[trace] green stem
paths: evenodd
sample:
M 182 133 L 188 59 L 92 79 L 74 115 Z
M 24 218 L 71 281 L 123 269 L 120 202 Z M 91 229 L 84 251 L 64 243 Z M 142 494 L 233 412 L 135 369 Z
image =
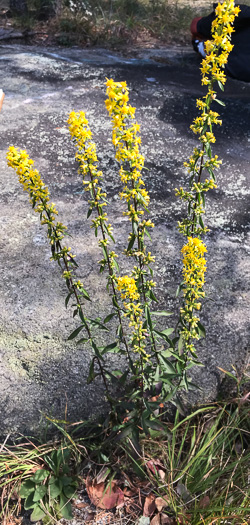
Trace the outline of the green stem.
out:
M 112 288 L 113 292 L 113 296 L 115 299 L 118 305 L 119 305 L 119 303 L 114 283 L 114 277 L 115 277 L 110 261 L 110 256 L 109 251 L 105 245 L 105 248 L 107 257 L 108 267 L 108 271 L 110 278 Z M 133 372 L 133 363 L 130 355 L 128 346 L 125 335 L 120 311 L 120 306 L 116 307 L 122 334 L 122 339 L 125 346 L 126 351 L 129 362 Z M 88 165 L 91 180 L 92 184 L 92 189 L 94 197 L 96 202 L 96 193 L 95 188 L 93 184 L 93 180 L 94 178 L 91 170 L 89 162 Z M 106 236 L 104 230 L 102 221 L 100 221 L 100 224 L 103 240 L 107 241 L 106 240 Z M 99 206 L 97 203 L 96 207 L 99 218 L 102 214 Z

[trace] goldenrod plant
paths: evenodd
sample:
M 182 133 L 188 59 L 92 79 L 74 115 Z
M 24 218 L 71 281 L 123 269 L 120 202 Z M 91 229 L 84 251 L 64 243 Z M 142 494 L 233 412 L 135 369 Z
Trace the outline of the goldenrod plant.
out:
M 78 316 L 80 324 L 68 338 L 73 339 L 84 332 L 78 343 L 90 343 L 94 354 L 89 368 L 88 384 L 100 375 L 104 383 L 106 397 L 111 407 L 113 428 L 133 434 L 137 440 L 140 428 L 146 434 L 152 429 L 161 428 L 161 423 L 157 419 L 159 411 L 168 401 L 179 404 L 178 392 L 184 388 L 188 390 L 193 383 L 186 373 L 193 366 L 199 364 L 194 343 L 204 332 L 198 313 L 201 308 L 201 301 L 205 294 L 206 246 L 201 238 L 208 230 L 204 223 L 205 195 L 209 189 L 216 187 L 214 171 L 220 164 L 217 155 L 212 156 L 211 145 L 215 140 L 213 125 L 221 123 L 218 113 L 210 109 L 213 102 L 224 104 L 216 98 L 215 83 L 222 89 L 226 79 L 223 69 L 232 46 L 230 42 L 233 21 L 239 10 L 231 0 L 227 0 L 222 4 L 218 4 L 212 30 L 213 40 L 206 43 L 207 56 L 202 63 L 202 84 L 207 86 L 207 94 L 196 102 L 201 115 L 194 120 L 191 128 L 198 137 L 201 146 L 195 148 L 186 166 L 190 175 L 189 190 L 179 189 L 177 195 L 188 202 L 188 216 L 179 223 L 179 229 L 186 239 L 182 249 L 183 259 L 183 281 L 179 287 L 183 295 L 178 328 L 176 332 L 170 327 L 160 330 L 153 319 L 158 316 L 170 316 L 169 312 L 156 310 L 151 306 L 157 302 L 153 269 L 154 257 L 147 247 L 146 236 L 151 241 L 150 231 L 155 227 L 149 217 L 150 198 L 143 179 L 144 158 L 140 151 L 140 126 L 135 120 L 135 108 L 129 104 L 129 92 L 126 82 L 117 82 L 107 78 L 106 87 L 107 96 L 106 107 L 112 122 L 112 138 L 122 186 L 120 197 L 125 208 L 122 212 L 129 221 L 131 228 L 125 253 L 130 270 L 123 276 L 120 272 L 117 255 L 114 249 L 115 240 L 114 231 L 107 214 L 108 204 L 106 192 L 102 188 L 103 173 L 99 168 L 96 148 L 85 112 L 72 112 L 68 120 L 70 135 L 76 147 L 76 157 L 85 190 L 89 195 L 89 209 L 86 217 L 93 217 L 92 224 L 102 255 L 99 265 L 100 272 L 107 271 L 107 287 L 111 302 L 110 313 L 104 318 L 89 318 L 87 306 L 90 297 L 83 284 L 76 276 L 77 264 L 70 248 L 64 245 L 66 227 L 55 219 L 57 212 L 54 204 L 50 202 L 48 190 L 26 152 L 11 146 L 7 154 L 8 164 L 15 169 L 35 211 L 40 214 L 41 222 L 46 225 L 52 253 L 52 259 L 59 263 L 68 289 L 66 304 L 73 298 L 74 316 Z M 105 346 L 99 345 L 97 329 L 109 332 L 108 325 L 112 319 L 118 323 L 116 338 Z M 112 371 L 105 361 L 107 353 L 116 353 L 126 357 L 127 367 Z M 113 397 L 110 383 L 119 382 L 121 397 L 118 401 Z
M 186 243 L 182 249 L 183 257 L 183 282 L 180 287 L 183 293 L 184 301 L 180 311 L 180 332 L 179 349 L 185 360 L 186 368 L 198 363 L 194 342 L 204 335 L 204 330 L 197 313 L 201 308 L 201 300 L 205 295 L 204 289 L 206 266 L 205 254 L 207 250 L 201 236 L 210 231 L 204 224 L 203 217 L 205 213 L 205 196 L 209 190 L 216 187 L 215 170 L 222 164 L 217 155 L 212 155 L 211 145 L 216 140 L 213 131 L 213 125 L 221 125 L 222 121 L 218 118 L 219 114 L 211 109 L 213 101 L 223 106 L 225 104 L 217 98 L 215 88 L 216 82 L 222 91 L 226 80 L 226 76 L 223 70 L 233 46 L 230 42 L 230 37 L 233 30 L 233 23 L 240 10 L 232 0 L 228 0 L 223 3 L 219 3 L 215 9 L 216 17 L 212 25 L 212 40 L 205 43 L 206 56 L 202 61 L 201 71 L 202 75 L 201 83 L 207 87 L 207 94 L 201 99 L 196 100 L 200 115 L 194 119 L 191 129 L 197 135 L 201 145 L 194 148 L 193 153 L 188 161 L 184 163 L 190 175 L 189 182 L 189 190 L 184 190 L 181 186 L 176 195 L 188 202 L 188 216 L 179 223 L 179 230 L 186 238 Z M 186 370 L 183 379 L 186 384 Z
M 206 44 L 207 57 L 202 61 L 202 84 L 207 87 L 207 94 L 196 102 L 200 113 L 191 126 L 200 142 L 185 165 L 189 173 L 189 188 L 176 190 L 179 197 L 188 203 L 188 215 L 179 224 L 179 229 L 186 239 L 182 248 L 183 264 L 183 280 L 179 287 L 182 298 L 178 327 L 175 331 L 170 327 L 159 329 L 154 319 L 168 317 L 172 313 L 156 310 L 157 296 L 154 274 L 154 257 L 149 249 L 150 233 L 154 226 L 149 217 L 150 198 L 143 179 L 144 158 L 140 151 L 140 126 L 135 120 L 135 109 L 129 105 L 129 91 L 126 83 L 108 79 L 106 83 L 107 94 L 106 107 L 112 122 L 112 137 L 121 183 L 121 210 L 131 227 L 125 252 L 128 269 L 123 274 L 120 270 L 118 255 L 115 250 L 115 233 L 108 217 L 108 202 L 106 193 L 102 188 L 103 174 L 99 168 L 95 145 L 85 112 L 71 113 L 68 122 L 71 137 L 76 147 L 76 156 L 85 189 L 89 196 L 88 218 L 92 218 L 92 226 L 102 254 L 98 271 L 106 272 L 111 308 L 105 318 L 89 318 L 88 305 L 91 298 L 78 276 L 79 271 L 75 256 L 66 242 L 67 228 L 56 219 L 57 209 L 50 199 L 49 191 L 26 151 L 11 146 L 7 154 L 8 164 L 15 170 L 24 189 L 29 195 L 31 205 L 46 227 L 51 249 L 51 259 L 58 262 L 68 290 L 65 305 L 73 305 L 73 317 L 78 318 L 79 324 L 69 337 L 70 341 L 79 336 L 77 343 L 91 345 L 94 354 L 89 367 L 88 384 L 98 377 L 102 378 L 111 416 L 107 431 L 107 419 L 103 427 L 97 423 L 95 432 L 91 429 L 76 443 L 69 434 L 67 421 L 51 420 L 67 440 L 58 447 L 53 444 L 37 446 L 30 441 L 18 448 L 2 445 L 0 457 L 0 482 L 3 524 L 9 523 L 9 517 L 18 513 L 20 498 L 24 499 L 24 508 L 31 511 L 33 520 L 41 518 L 44 523 L 53 523 L 61 517 L 71 518 L 70 501 L 77 487 L 78 479 L 69 469 L 75 453 L 84 450 L 88 464 L 93 453 L 99 464 L 108 461 L 112 439 L 115 435 L 115 455 L 117 451 L 117 440 L 126 439 L 124 455 L 115 461 L 114 474 L 132 465 L 136 474 L 147 478 L 154 499 L 160 499 L 163 506 L 151 521 L 159 523 L 163 517 L 175 524 L 208 525 L 214 523 L 247 524 L 249 517 L 249 451 L 246 446 L 249 435 L 248 393 L 242 390 L 243 384 L 233 374 L 226 372 L 239 385 L 236 397 L 223 404 L 217 402 L 211 406 L 200 407 L 182 420 L 177 409 L 174 424 L 162 421 L 159 416 L 169 400 L 180 407 L 178 394 L 183 388 L 187 390 L 193 385 L 187 373 L 192 366 L 200 364 L 195 346 L 204 331 L 199 315 L 205 294 L 206 246 L 203 237 L 208 231 L 204 221 L 206 192 L 216 187 L 215 172 L 222 162 L 212 153 L 211 146 L 215 141 L 213 126 L 221 123 L 218 113 L 211 109 L 213 103 L 223 104 L 217 97 L 215 86 L 223 89 L 226 79 L 223 69 L 232 46 L 230 42 L 233 21 L 239 10 L 231 0 L 227 0 L 216 8 L 216 19 L 213 25 L 213 40 Z M 105 357 L 110 352 L 123 357 L 124 363 L 120 370 L 112 370 Z M 99 329 L 112 334 L 115 321 L 117 325 L 116 336 L 105 346 L 99 342 Z M 114 399 L 111 386 L 117 381 L 121 398 Z M 72 425 L 76 436 L 90 422 L 84 422 L 78 426 Z M 110 460 L 107 477 L 113 468 Z M 162 470 L 158 472 L 159 458 Z M 138 523 L 145 523 L 144 516 Z M 15 493 L 18 499 L 12 503 Z

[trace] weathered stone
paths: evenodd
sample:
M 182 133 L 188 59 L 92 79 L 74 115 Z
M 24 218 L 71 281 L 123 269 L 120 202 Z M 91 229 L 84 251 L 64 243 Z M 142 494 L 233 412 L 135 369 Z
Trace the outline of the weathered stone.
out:
M 87 202 L 74 158 L 74 150 L 69 138 L 66 122 L 69 110 L 86 110 L 98 147 L 100 163 L 105 175 L 105 184 L 111 206 L 107 209 L 117 237 L 116 252 L 125 248 L 129 225 L 120 212 L 121 205 L 117 194 L 120 188 L 111 141 L 111 126 L 104 107 L 106 77 L 128 81 L 131 104 L 137 107 L 136 118 L 141 125 L 142 151 L 146 157 L 145 181 L 151 196 L 152 217 L 156 225 L 153 235 L 152 252 L 157 256 L 155 265 L 160 303 L 158 308 L 173 309 L 175 313 L 169 324 L 173 324 L 177 317 L 179 305 L 175 298 L 176 287 L 181 278 L 181 264 L 180 251 L 183 240 L 177 231 L 176 222 L 186 212 L 175 196 L 174 187 L 187 184 L 183 165 L 197 141 L 188 127 L 196 114 L 195 99 L 205 91 L 200 86 L 198 58 L 184 48 L 143 52 L 132 59 L 101 50 L 31 48 L 22 46 L 0 46 L 1 87 L 6 95 L 0 118 L 1 138 L 1 248 L 2 270 L 0 304 L 1 318 L 0 428 L 3 435 L 9 431 L 37 433 L 41 412 L 62 418 L 67 401 L 69 419 L 78 420 L 100 412 L 104 405 L 102 385 L 98 382 L 87 387 L 86 380 L 91 351 L 65 340 L 77 325 L 64 306 L 66 291 L 58 268 L 51 261 L 45 233 L 20 186 L 13 171 L 6 166 L 5 153 L 10 144 L 25 148 L 36 163 L 56 205 L 62 222 L 67 224 L 71 236 L 70 243 L 80 265 L 82 277 L 92 297 L 91 314 L 106 314 L 109 310 L 109 299 L 105 292 L 105 277 L 98 274 L 97 261 L 101 258 L 90 223 L 86 221 Z M 250 85 L 228 79 L 224 95 L 220 95 L 227 108 L 217 107 L 223 118 L 223 126 L 216 130 L 217 142 L 213 149 L 224 161 L 218 176 L 218 189 L 209 192 L 207 210 L 207 223 L 211 230 L 207 237 L 208 254 L 207 293 L 202 315 L 207 332 L 207 338 L 199 343 L 199 356 L 206 367 L 194 369 L 194 379 L 203 388 L 196 397 L 199 401 L 215 399 L 223 374 L 217 367 L 230 370 L 233 363 L 239 370 L 245 367 L 249 345 L 249 272 L 249 233 Z

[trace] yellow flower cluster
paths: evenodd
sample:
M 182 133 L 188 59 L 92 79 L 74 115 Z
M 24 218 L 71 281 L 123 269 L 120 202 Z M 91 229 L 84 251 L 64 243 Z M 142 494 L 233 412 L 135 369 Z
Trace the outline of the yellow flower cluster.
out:
M 39 206 L 41 202 L 48 203 L 49 201 L 49 190 L 44 184 L 37 169 L 33 169 L 34 161 L 30 159 L 28 153 L 24 150 L 20 150 L 14 147 L 15 146 L 10 146 L 7 155 L 7 160 L 8 166 L 12 167 L 16 172 L 19 177 L 19 182 L 23 185 L 24 191 L 28 192 L 30 197 L 30 201 L 35 210 L 36 211 L 40 212 L 40 208 Z M 53 214 L 58 214 L 54 207 Z
M 143 220 L 143 216 L 149 204 L 150 199 L 147 191 L 144 187 L 144 182 L 141 175 L 141 171 L 144 165 L 144 158 L 140 153 L 139 146 L 141 141 L 138 135 L 140 128 L 139 123 L 133 123 L 135 109 L 128 104 L 129 98 L 129 93 L 126 82 L 116 82 L 109 78 L 106 83 L 107 88 L 106 92 L 108 97 L 105 103 L 113 124 L 113 142 L 116 152 L 116 158 L 120 165 L 120 174 L 121 180 L 125 185 L 119 197 L 126 202 L 128 207 L 128 211 L 123 213 L 129 217 L 132 224 L 132 232 L 129 236 L 128 245 L 128 249 L 124 252 L 129 256 L 135 256 L 139 262 L 138 269 L 134 273 L 135 279 L 143 281 L 143 294 L 148 289 L 146 276 L 142 277 L 142 273 L 143 267 L 148 266 L 155 259 L 147 252 L 144 240 L 144 234 L 148 234 L 147 229 L 155 227 L 151 219 Z M 133 244 L 137 244 L 136 248 Z
M 131 301 L 136 301 L 138 300 L 140 296 L 138 292 L 136 284 L 134 279 L 128 276 L 124 276 L 122 277 L 118 277 L 117 284 L 117 289 L 120 291 L 122 299 L 127 299 L 127 298 Z
M 183 258 L 184 295 L 185 302 L 183 308 L 181 308 L 182 322 L 183 328 L 181 333 L 186 343 L 186 349 L 195 355 L 195 349 L 191 339 L 199 339 L 199 333 L 198 326 L 199 318 L 193 314 L 193 310 L 200 310 L 201 306 L 199 299 L 205 296 L 203 289 L 205 281 L 204 275 L 206 270 L 206 260 L 204 255 L 207 251 L 206 247 L 200 239 L 195 237 L 188 237 L 188 243 L 182 248 Z
M 147 191 L 144 187 L 144 182 L 141 177 L 141 171 L 144 166 L 144 158 L 140 153 L 139 147 L 141 140 L 138 134 L 140 127 L 137 122 L 133 123 L 129 119 L 134 119 L 135 109 L 128 104 L 129 98 L 129 93 L 126 82 L 116 82 L 109 78 L 106 83 L 107 88 L 106 93 L 108 97 L 105 103 L 109 114 L 112 118 L 113 130 L 113 141 L 116 151 L 116 158 L 120 165 L 120 176 L 122 181 L 125 185 L 119 196 L 128 203 L 128 212 L 126 212 L 131 221 L 138 223 L 140 220 L 140 216 L 144 214 L 144 209 L 148 206 L 150 199 Z M 147 227 L 153 227 L 152 223 Z
M 100 183 L 103 178 L 102 171 L 98 170 L 98 162 L 95 143 L 91 140 L 92 134 L 84 112 L 83 111 L 77 112 L 70 112 L 68 120 L 70 135 L 76 146 L 77 150 L 75 157 L 79 164 L 79 170 L 83 177 L 83 183 L 85 190 L 89 192 L 92 198 L 89 200 L 90 208 L 88 214 L 89 217 L 95 207 L 97 211 L 97 217 L 92 220 L 92 226 L 95 230 L 96 236 L 99 227 L 101 230 L 102 238 L 98 242 L 104 253 L 104 258 L 99 262 L 102 269 L 108 262 L 113 271 L 117 263 L 113 260 L 118 256 L 113 252 L 108 252 L 107 248 L 109 244 L 109 238 L 113 239 L 112 235 L 113 231 L 112 225 L 108 223 L 107 214 L 103 212 L 103 208 L 107 205 L 106 198 L 106 193 L 102 191 Z M 85 180 L 88 175 L 89 179 Z
M 202 295 L 203 296 L 205 292 L 201 292 L 205 281 L 204 276 L 206 269 L 206 260 L 203 254 L 207 252 L 206 247 L 202 241 L 198 238 L 194 237 L 188 237 L 188 242 L 181 250 L 184 256 L 183 259 L 183 272 L 185 287 L 189 292 L 191 288 L 192 295 L 195 299 Z
M 41 224 L 47 224 L 47 235 L 50 241 L 52 253 L 51 259 L 58 261 L 63 260 L 66 268 L 62 273 L 62 277 L 68 282 L 73 285 L 81 292 L 84 291 L 82 281 L 75 281 L 73 277 L 74 270 L 70 268 L 77 266 L 72 260 L 76 257 L 71 252 L 71 248 L 66 246 L 62 247 L 61 242 L 65 235 L 66 227 L 60 222 L 55 222 L 55 217 L 58 213 L 54 204 L 50 202 L 48 188 L 45 186 L 37 169 L 33 168 L 34 162 L 25 150 L 20 150 L 10 145 L 7 155 L 7 164 L 15 170 L 19 177 L 19 182 L 28 193 L 30 198 L 30 202 L 35 211 L 40 214 Z
M 215 10 L 216 17 L 212 24 L 212 40 L 206 42 L 205 47 L 207 55 L 203 60 L 201 69 L 202 75 L 202 84 L 207 85 L 211 83 L 211 78 L 223 84 L 226 82 L 226 77 L 224 71 L 221 70 L 227 62 L 228 56 L 233 47 L 230 41 L 231 34 L 234 30 L 232 26 L 235 18 L 241 10 L 238 6 L 235 7 L 233 0 L 227 0 L 224 2 L 218 4 Z M 214 96 L 212 92 L 210 96 Z
M 142 318 L 143 310 L 139 301 L 140 297 L 136 284 L 135 279 L 126 275 L 122 277 L 118 277 L 117 282 L 117 289 L 119 290 L 122 299 L 124 303 L 125 313 L 124 315 L 130 319 L 129 325 L 132 329 L 132 337 L 131 342 L 134 352 L 139 354 L 141 359 L 146 362 L 150 356 L 146 351 L 146 331 L 143 327 L 143 323 Z

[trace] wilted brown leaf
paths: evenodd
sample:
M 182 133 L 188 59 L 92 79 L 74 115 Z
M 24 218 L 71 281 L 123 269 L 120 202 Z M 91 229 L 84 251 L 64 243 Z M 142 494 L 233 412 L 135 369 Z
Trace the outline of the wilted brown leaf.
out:
M 159 475 L 162 481 L 164 481 L 165 477 L 165 471 L 164 467 L 158 459 L 151 459 L 146 463 L 146 467 L 155 475 Z
M 134 497 L 137 492 L 138 491 L 134 489 L 134 490 L 129 489 L 128 487 L 124 487 L 123 492 L 125 497 L 131 498 L 129 497 Z
M 155 517 L 151 519 L 150 524 L 151 525 L 161 525 L 161 521 L 160 514 L 155 515 L 157 516 L 153 516 Z
M 74 503 L 74 507 L 77 507 L 75 508 L 80 509 L 88 507 L 89 505 L 88 503 L 80 502 L 78 503 Z
M 95 519 L 95 515 L 96 516 L 94 512 L 89 512 L 85 518 L 85 521 L 86 523 L 91 522 Z
M 161 525 L 176 525 L 176 521 L 175 518 L 171 517 L 169 517 L 169 516 L 165 514 L 161 514 Z
M 97 484 L 96 479 L 92 480 L 87 476 L 86 483 L 86 488 L 89 498 L 93 504 L 97 507 L 107 510 L 111 509 L 115 507 L 120 507 L 124 505 L 124 495 L 122 490 L 118 486 L 116 481 L 114 480 L 110 483 L 106 483 L 102 482 Z
M 205 495 L 204 497 L 199 500 L 199 506 L 200 508 L 204 508 L 208 507 L 210 503 L 210 499 L 208 495 Z
M 152 493 L 148 495 L 145 500 L 143 512 L 143 516 L 148 517 L 152 516 L 156 509 L 155 500 L 155 495 Z
M 161 497 L 157 497 L 155 500 L 155 504 L 157 508 L 158 511 L 161 512 L 163 508 L 169 506 L 169 499 L 168 495 L 165 495 Z

